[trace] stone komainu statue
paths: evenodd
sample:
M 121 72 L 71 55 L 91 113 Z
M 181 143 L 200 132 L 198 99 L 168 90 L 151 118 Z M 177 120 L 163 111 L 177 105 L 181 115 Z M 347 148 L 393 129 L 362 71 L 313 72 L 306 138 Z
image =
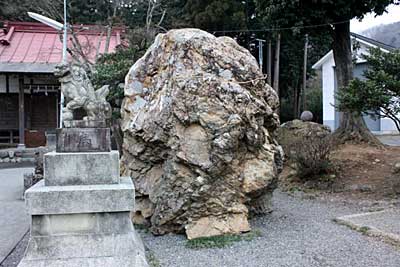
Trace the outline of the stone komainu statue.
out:
M 109 86 L 106 85 L 97 90 L 95 90 L 86 72 L 82 67 L 78 65 L 61 64 L 56 66 L 54 74 L 58 77 L 61 84 L 61 89 L 64 96 L 66 105 L 63 111 L 63 121 L 72 121 L 77 119 L 74 110 L 82 109 L 86 112 L 86 116 L 82 117 L 84 121 L 104 121 L 111 118 L 111 105 L 105 100 L 109 92 Z

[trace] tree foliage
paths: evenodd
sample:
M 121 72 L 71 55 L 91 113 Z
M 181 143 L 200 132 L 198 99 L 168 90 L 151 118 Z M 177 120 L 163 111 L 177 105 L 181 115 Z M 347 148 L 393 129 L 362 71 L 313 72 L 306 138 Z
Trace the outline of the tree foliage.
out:
M 370 49 L 369 55 L 362 55 L 367 62 L 369 67 L 364 74 L 366 80 L 355 79 L 350 84 L 346 90 L 340 91 L 337 95 L 337 99 L 339 103 L 338 108 L 342 111 L 349 111 L 369 114 L 377 117 L 390 118 L 394 123 L 400 132 L 400 120 L 397 116 L 400 112 L 400 51 L 396 51 L 387 53 L 377 48 Z
M 120 48 L 114 53 L 105 54 L 100 57 L 95 66 L 95 69 L 93 77 L 93 81 L 96 86 L 101 86 L 105 84 L 110 85 L 110 93 L 107 100 L 109 101 L 114 108 L 119 108 L 121 104 L 121 101 L 124 95 L 124 89 L 123 85 L 125 81 L 125 77 L 131 67 L 144 53 L 144 51 L 133 47 L 128 48 Z M 120 115 L 118 113 L 117 117 Z
M 278 25 L 283 25 L 289 21 L 298 20 L 293 26 L 304 27 L 307 29 L 313 29 L 318 27 L 307 27 L 311 25 L 324 25 L 333 40 L 332 46 L 336 67 L 336 74 L 339 90 L 345 90 L 353 77 L 352 55 L 350 35 L 350 20 L 354 18 L 362 18 L 366 13 L 373 12 L 378 15 L 381 15 L 389 4 L 399 3 L 398 0 L 299 0 L 290 1 L 269 0 L 258 0 L 258 10 L 264 14 Z M 369 131 L 359 113 L 348 112 L 344 112 L 341 118 L 339 127 L 335 134 L 335 136 L 338 142 L 354 141 L 361 142 L 366 142 L 379 145 L 380 143 Z
M 248 16 L 247 10 L 250 1 L 232 0 L 188 0 L 184 6 L 185 18 L 189 24 L 202 29 L 210 31 L 220 31 L 236 29 L 246 29 Z
M 304 51 L 305 35 L 308 34 L 309 38 L 309 43 L 307 67 L 307 78 L 313 77 L 314 73 L 311 67 L 318 60 L 331 49 L 332 40 L 328 26 L 312 28 L 304 28 L 304 26 L 314 23 L 306 17 L 305 10 L 299 9 L 299 5 L 294 4 L 295 1 L 271 1 L 257 1 L 257 14 L 263 22 L 264 27 L 281 29 L 283 30 L 271 32 L 267 38 L 274 39 L 274 33 L 280 32 L 282 41 L 281 48 L 280 87 L 281 101 L 285 103 L 290 103 L 291 109 L 285 108 L 281 115 L 284 120 L 298 117 L 300 113 L 298 107 L 300 105 L 303 74 L 303 55 Z

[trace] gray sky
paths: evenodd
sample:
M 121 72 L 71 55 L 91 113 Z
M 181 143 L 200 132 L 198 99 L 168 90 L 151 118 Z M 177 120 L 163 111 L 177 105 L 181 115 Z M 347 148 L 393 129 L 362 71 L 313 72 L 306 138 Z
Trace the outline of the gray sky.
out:
M 392 5 L 387 8 L 388 13 L 384 13 L 383 15 L 377 17 L 376 18 L 374 13 L 367 14 L 361 22 L 354 18 L 351 22 L 351 31 L 356 33 L 360 33 L 370 28 L 383 24 L 389 24 L 391 23 L 400 21 L 400 5 Z

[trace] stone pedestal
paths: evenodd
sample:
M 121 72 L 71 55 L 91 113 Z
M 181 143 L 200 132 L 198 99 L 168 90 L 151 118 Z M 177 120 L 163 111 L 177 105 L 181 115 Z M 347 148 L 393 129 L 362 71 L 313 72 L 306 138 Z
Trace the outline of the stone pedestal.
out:
M 145 257 L 144 248 L 141 240 L 135 231 L 129 215 L 135 204 L 134 186 L 130 177 L 119 177 L 119 155 L 117 151 L 109 151 L 109 130 L 104 128 L 92 128 L 78 129 L 70 128 L 57 130 L 57 150 L 62 152 L 51 152 L 44 155 L 44 180 L 27 190 L 25 194 L 26 205 L 32 220 L 30 241 L 24 258 L 18 266 L 23 267 L 59 267 L 100 266 L 114 267 L 123 266 L 148 266 Z M 87 146 L 80 151 L 75 141 L 69 142 L 61 141 L 72 136 L 70 141 L 81 134 L 89 133 L 96 144 L 106 144 L 91 147 L 92 152 L 87 151 Z
M 111 150 L 110 132 L 110 128 L 63 128 L 61 129 L 57 129 L 57 138 L 56 151 L 59 152 L 107 152 Z

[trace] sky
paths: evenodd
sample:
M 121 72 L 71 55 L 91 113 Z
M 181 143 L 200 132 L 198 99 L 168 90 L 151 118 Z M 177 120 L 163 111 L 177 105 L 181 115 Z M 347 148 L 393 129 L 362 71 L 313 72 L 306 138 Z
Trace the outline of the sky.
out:
M 383 15 L 377 17 L 376 18 L 374 13 L 371 13 L 367 14 L 361 22 L 356 19 L 351 20 L 351 31 L 357 33 L 361 33 L 366 30 L 375 26 L 377 26 L 383 24 L 388 24 L 400 21 L 400 5 L 390 5 L 387 9 L 388 13 L 384 13 Z

